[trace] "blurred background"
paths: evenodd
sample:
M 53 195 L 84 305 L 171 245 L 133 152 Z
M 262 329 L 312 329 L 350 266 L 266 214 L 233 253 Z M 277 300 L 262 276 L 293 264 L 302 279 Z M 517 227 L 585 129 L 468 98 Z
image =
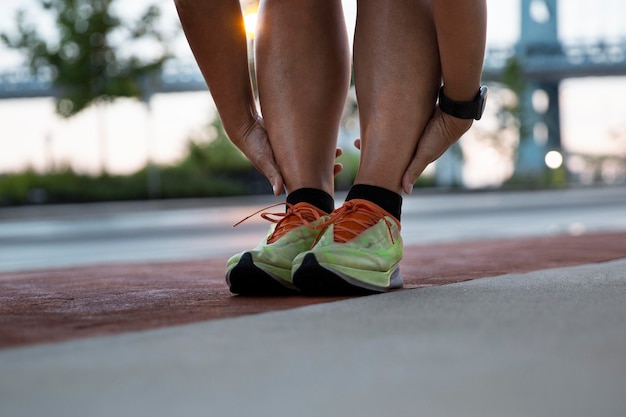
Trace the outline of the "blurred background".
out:
M 180 28 L 173 0 L 138 0 L 131 2 L 108 0 L 2 0 L 0 22 L 0 206 L 31 204 L 270 194 L 270 186 L 226 139 L 213 103 Z M 580 0 L 488 0 L 489 22 L 484 81 L 491 89 L 485 117 L 419 179 L 417 186 L 463 189 L 525 189 L 626 184 L 626 55 L 626 3 L 621 0 L 596 0 L 593 4 Z M 359 131 L 356 101 L 351 89 L 339 137 L 345 169 L 337 179 L 338 190 L 349 187 L 358 166 L 358 154 L 351 144 Z M 241 0 L 251 49 L 257 1 Z M 343 0 L 347 27 L 352 37 L 356 12 L 356 0 Z

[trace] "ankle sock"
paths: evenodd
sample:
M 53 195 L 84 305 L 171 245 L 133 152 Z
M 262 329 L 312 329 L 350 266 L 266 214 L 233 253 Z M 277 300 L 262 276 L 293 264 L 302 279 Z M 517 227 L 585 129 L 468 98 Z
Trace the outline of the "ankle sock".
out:
M 399 222 L 401 218 L 402 196 L 394 192 L 384 188 L 376 186 L 361 184 L 357 184 L 352 186 L 346 198 L 346 202 L 353 199 L 364 199 L 373 202 L 395 217 Z
M 326 213 L 331 213 L 334 209 L 334 198 L 324 191 L 312 188 L 300 188 L 288 194 L 286 199 L 287 203 L 294 205 L 303 202 L 311 204 Z

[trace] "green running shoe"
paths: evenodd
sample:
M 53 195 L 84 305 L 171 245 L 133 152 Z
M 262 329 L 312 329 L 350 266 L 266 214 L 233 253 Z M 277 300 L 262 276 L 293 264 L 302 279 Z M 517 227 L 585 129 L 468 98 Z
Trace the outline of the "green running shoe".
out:
M 302 202 L 294 205 L 285 202 L 288 210 L 284 213 L 261 213 L 262 218 L 277 224 L 272 226 L 265 239 L 253 249 L 233 256 L 227 262 L 226 281 L 232 293 L 244 295 L 280 295 L 298 292 L 294 285 L 291 279 L 291 270 L 293 259 L 300 253 L 311 249 L 319 232 L 314 227 L 328 218 L 327 214 L 310 204 Z
M 402 287 L 403 283 L 399 268 L 399 264 L 403 254 L 403 244 L 400 232 L 400 223 L 394 217 L 374 203 L 366 200 L 355 199 L 346 202 L 331 214 L 328 220 L 320 224 L 318 228 L 328 226 L 312 249 L 296 256 L 293 262 L 293 284 L 305 294 L 316 295 L 336 295 L 376 293 Z

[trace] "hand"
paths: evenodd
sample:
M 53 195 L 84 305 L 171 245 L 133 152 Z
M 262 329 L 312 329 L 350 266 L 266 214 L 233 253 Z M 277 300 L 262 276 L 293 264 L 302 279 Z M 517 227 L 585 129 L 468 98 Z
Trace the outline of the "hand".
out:
M 246 156 L 257 170 L 261 172 L 271 183 L 274 195 L 278 196 L 282 193 L 284 186 L 284 181 L 278 165 L 275 160 L 273 152 L 262 117 L 257 116 L 243 131 L 239 140 L 234 139 L 233 142 Z M 338 175 L 342 170 L 344 166 L 340 163 L 335 163 L 333 169 L 334 176 Z M 335 154 L 335 158 L 341 156 L 343 152 L 341 148 L 336 148 Z
M 238 139 L 233 137 L 233 142 L 244 154 L 248 158 L 255 168 L 259 171 L 269 180 L 275 196 L 279 196 L 282 192 L 284 187 L 284 182 L 278 165 L 275 160 L 273 152 L 264 124 L 263 120 L 259 115 L 246 126 L 242 129 Z
M 411 193 L 415 182 L 429 164 L 436 160 L 466 132 L 471 126 L 474 121 L 470 120 L 460 119 L 443 112 L 437 107 L 418 142 L 416 151 L 402 179 L 402 187 L 405 193 L 409 194 Z
M 341 172 L 343 168 L 343 164 L 339 163 L 335 163 L 333 169 L 334 176 L 336 176 Z M 343 153 L 343 152 L 342 148 L 336 148 L 335 154 L 335 158 L 336 158 L 340 157 Z

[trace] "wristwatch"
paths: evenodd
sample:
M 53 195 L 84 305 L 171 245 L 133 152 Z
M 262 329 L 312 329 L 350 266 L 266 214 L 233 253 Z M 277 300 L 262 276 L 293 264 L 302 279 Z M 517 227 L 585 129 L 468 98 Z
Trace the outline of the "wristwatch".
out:
M 441 111 L 458 118 L 463 119 L 471 119 L 480 120 L 484 111 L 487 97 L 488 89 L 486 86 L 481 86 L 474 100 L 469 102 L 455 101 L 444 95 L 444 86 L 441 86 L 438 98 L 438 104 Z

